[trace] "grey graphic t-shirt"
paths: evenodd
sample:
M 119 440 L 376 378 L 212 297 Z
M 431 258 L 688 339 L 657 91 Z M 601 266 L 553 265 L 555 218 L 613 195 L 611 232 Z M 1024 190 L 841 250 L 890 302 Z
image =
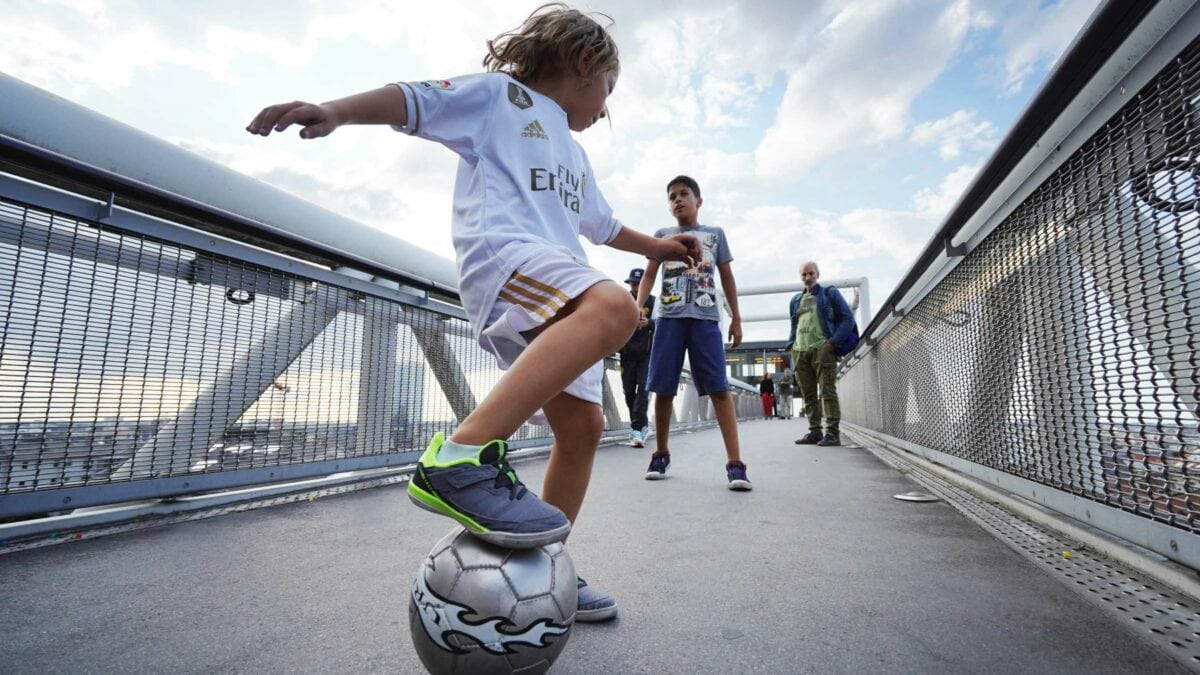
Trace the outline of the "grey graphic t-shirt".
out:
M 695 234 L 700 241 L 703 257 L 694 267 L 688 267 L 687 263 L 668 261 L 663 263 L 661 275 L 662 281 L 659 303 L 659 316 L 669 318 L 691 318 L 718 321 L 720 317 L 714 278 L 718 265 L 733 261 L 724 231 L 719 227 L 699 225 L 695 227 L 670 227 L 659 229 L 654 236 L 661 238 L 683 233 Z

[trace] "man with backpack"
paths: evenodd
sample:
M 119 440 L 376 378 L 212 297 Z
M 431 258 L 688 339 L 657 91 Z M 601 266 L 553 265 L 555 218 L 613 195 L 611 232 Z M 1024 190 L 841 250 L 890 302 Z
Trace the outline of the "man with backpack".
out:
M 794 442 L 801 445 L 840 446 L 840 409 L 836 387 L 836 374 L 838 358 L 848 353 L 858 344 L 858 333 L 851 310 L 840 292 L 835 287 L 822 287 L 818 282 L 820 273 L 817 263 L 810 261 L 801 265 L 801 277 L 806 289 L 792 297 L 790 304 L 791 332 L 788 342 L 809 424 L 809 432 Z M 822 435 L 822 416 L 825 423 L 825 433 Z

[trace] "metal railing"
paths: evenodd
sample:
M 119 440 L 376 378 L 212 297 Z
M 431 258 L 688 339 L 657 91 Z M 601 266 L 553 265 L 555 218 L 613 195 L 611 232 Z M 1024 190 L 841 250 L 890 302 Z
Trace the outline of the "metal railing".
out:
M 869 280 L 865 277 L 821 280 L 822 287 L 833 287 L 842 290 L 853 289 L 854 293 L 847 299 L 850 310 L 858 312 L 858 325 L 865 326 L 871 317 L 869 288 Z M 785 308 L 791 295 L 804 291 L 805 287 L 800 281 L 766 286 L 739 288 L 739 297 L 761 295 L 774 295 L 785 294 L 789 296 L 788 300 L 780 300 L 779 304 Z M 743 316 L 742 323 L 780 321 L 790 321 L 791 317 L 786 310 L 769 313 Z M 788 330 L 781 331 L 786 338 Z
M 0 520 L 91 506 L 299 479 L 412 463 L 435 431 L 451 432 L 501 377 L 492 357 L 478 346 L 457 300 L 451 263 L 406 245 L 6 77 L 0 77 L 0 98 L 22 110 L 0 122 Z M 713 423 L 713 411 L 684 377 L 674 413 L 684 427 Z M 612 392 L 621 387 L 611 358 L 603 390 L 607 435 L 626 434 L 628 416 Z M 510 441 L 515 449 L 549 444 L 549 427 L 525 423 Z M 735 382 L 739 416 L 751 416 L 758 405 L 757 391 Z M 253 214 L 234 211 L 252 202 Z
M 1108 3 L 1101 7 L 914 268 L 865 332 L 863 346 L 844 364 L 840 383 L 843 417 L 857 429 L 1055 509 L 1194 567 L 1200 566 L 1200 448 L 1197 400 L 1200 322 L 1200 10 L 1191 3 Z

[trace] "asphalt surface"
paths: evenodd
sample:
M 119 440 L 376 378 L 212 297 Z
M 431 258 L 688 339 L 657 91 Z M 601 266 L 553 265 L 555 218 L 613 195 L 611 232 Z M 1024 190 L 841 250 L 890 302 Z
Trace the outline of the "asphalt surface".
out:
M 920 487 L 861 448 L 827 449 L 792 445 L 804 426 L 797 421 L 757 421 L 742 424 L 741 438 L 754 492 L 737 494 L 726 489 L 719 432 L 714 429 L 679 435 L 672 443 L 673 461 L 667 481 L 643 481 L 650 451 L 612 446 L 600 450 L 587 502 L 568 545 L 581 576 L 617 597 L 621 614 L 613 623 L 576 626 L 553 673 L 1064 673 L 1167 673 L 1184 671 L 1097 608 L 944 504 L 900 502 L 891 496 Z M 400 485 L 0 555 L 0 673 L 423 673 L 410 642 L 406 609 L 412 577 L 430 547 L 452 523 L 413 507 Z M 518 464 L 521 477 L 536 491 L 540 486 L 544 459 Z

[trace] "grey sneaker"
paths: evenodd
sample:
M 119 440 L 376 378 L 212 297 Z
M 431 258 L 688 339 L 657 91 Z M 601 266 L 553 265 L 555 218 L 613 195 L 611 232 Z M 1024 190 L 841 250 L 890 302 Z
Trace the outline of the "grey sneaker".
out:
M 820 431 L 810 431 L 804 436 L 794 441 L 794 443 L 799 445 L 818 444 L 822 439 Z
M 827 432 L 821 440 L 817 442 L 818 446 L 826 447 L 831 446 L 840 446 L 840 435 L 836 432 Z
M 650 465 L 645 476 L 645 480 L 660 480 L 665 478 L 666 471 L 670 464 L 670 456 L 669 452 L 663 451 L 653 452 Z
M 445 440 L 444 434 L 438 432 L 420 459 L 408 486 L 409 497 L 419 508 L 449 517 L 460 523 L 468 532 L 490 544 L 513 549 L 535 548 L 560 541 L 569 533 L 571 526 L 563 512 L 528 491 L 505 460 L 506 444 L 498 439 L 483 446 L 476 457 L 444 463 L 437 461 L 437 452 Z
M 577 577 L 578 602 L 575 617 L 575 621 L 584 623 L 605 621 L 615 618 L 617 614 L 617 605 L 613 597 L 588 585 L 586 581 Z

